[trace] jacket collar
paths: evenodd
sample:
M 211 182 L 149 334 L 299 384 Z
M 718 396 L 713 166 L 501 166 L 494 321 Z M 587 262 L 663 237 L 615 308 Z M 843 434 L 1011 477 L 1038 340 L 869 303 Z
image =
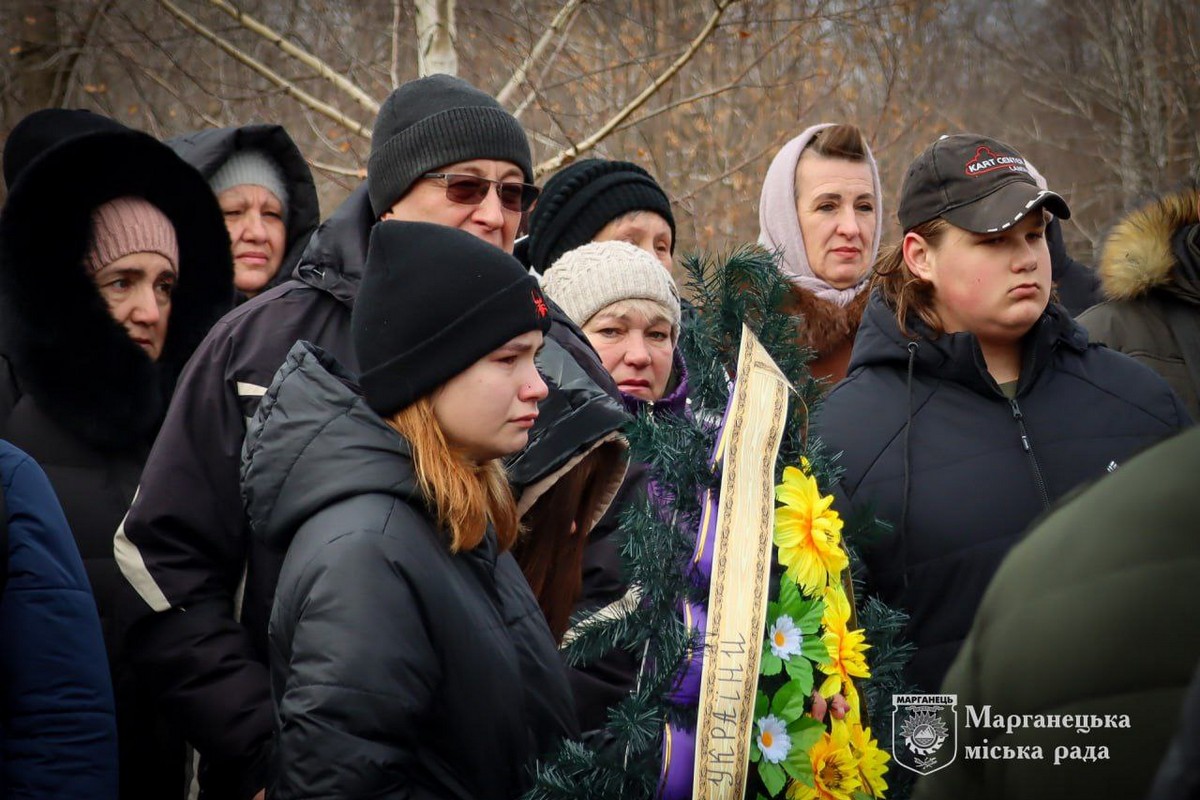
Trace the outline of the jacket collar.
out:
M 908 326 L 917 335 L 914 372 L 961 384 L 981 394 L 992 395 L 996 393 L 996 383 L 988 372 L 977 337 L 970 333 L 956 333 L 936 337 L 918 320 L 912 320 Z M 1023 354 L 1019 393 L 1038 380 L 1058 347 L 1066 347 L 1081 353 L 1088 348 L 1087 334 L 1059 305 L 1051 303 L 1022 341 Z M 893 313 L 878 292 L 874 292 L 869 302 L 854 346 L 850 364 L 850 373 L 863 366 L 890 364 L 905 369 L 909 358 L 908 345 L 915 340 L 902 335 Z
M 355 189 L 330 218 L 320 225 L 311 238 L 293 274 L 295 278 L 317 289 L 327 292 L 348 307 L 352 308 L 364 272 L 370 232 L 376 220 L 371 208 L 365 182 Z

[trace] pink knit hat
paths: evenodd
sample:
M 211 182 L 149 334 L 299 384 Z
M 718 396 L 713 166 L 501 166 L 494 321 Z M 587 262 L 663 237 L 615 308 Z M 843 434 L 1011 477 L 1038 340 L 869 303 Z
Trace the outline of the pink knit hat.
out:
M 153 252 L 163 255 L 177 270 L 179 261 L 178 245 L 173 225 L 159 209 L 142 197 L 128 196 L 115 199 L 97 208 L 92 215 L 93 243 L 83 262 L 90 274 L 127 255 L 140 252 Z

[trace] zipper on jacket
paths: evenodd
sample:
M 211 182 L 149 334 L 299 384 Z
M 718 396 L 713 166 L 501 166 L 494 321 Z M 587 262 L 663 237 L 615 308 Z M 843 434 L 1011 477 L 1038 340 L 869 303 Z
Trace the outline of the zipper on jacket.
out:
M 1022 446 L 1029 458 L 1034 480 L 1045 508 L 1049 508 L 1050 504 L 1047 492 L 1040 468 L 1032 447 L 1023 419 L 1023 415 L 1015 398 L 1010 398 L 1009 402 L 1013 417 L 1018 425 Z

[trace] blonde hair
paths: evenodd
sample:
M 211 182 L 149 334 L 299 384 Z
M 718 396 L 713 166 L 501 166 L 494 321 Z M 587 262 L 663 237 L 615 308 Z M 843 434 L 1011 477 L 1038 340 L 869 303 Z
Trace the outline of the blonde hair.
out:
M 671 311 L 665 305 L 658 301 L 646 298 L 627 298 L 612 303 L 602 308 L 584 323 L 584 327 L 597 317 L 601 315 L 608 315 L 618 317 L 636 314 L 644 317 L 651 326 L 660 321 L 668 323 L 671 328 L 671 338 L 673 346 L 677 341 L 680 328 L 679 324 L 673 321 Z
M 419 487 L 426 498 L 438 524 L 450 537 L 450 552 L 472 550 L 482 542 L 489 521 L 495 529 L 500 551 L 508 550 L 516 541 L 519 531 L 517 507 L 501 462 L 496 458 L 478 465 L 450 446 L 434 414 L 432 398 L 424 396 L 384 421 L 409 443 Z

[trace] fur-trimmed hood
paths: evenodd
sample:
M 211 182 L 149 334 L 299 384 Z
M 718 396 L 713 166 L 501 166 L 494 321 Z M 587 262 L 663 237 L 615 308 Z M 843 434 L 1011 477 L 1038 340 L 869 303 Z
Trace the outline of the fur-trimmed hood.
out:
M 320 220 L 319 200 L 312 173 L 300 150 L 284 128 L 276 124 L 251 124 L 246 126 L 203 130 L 171 139 L 166 142 L 182 159 L 197 169 L 207 182 L 234 153 L 246 150 L 258 150 L 271 157 L 282 171 L 288 195 L 285 254 L 278 271 L 263 291 L 289 279 Z
M 41 152 L 16 174 L 0 218 L 0 346 L 13 365 L 21 387 L 50 418 L 91 445 L 107 451 L 144 447 L 156 433 L 177 376 L 212 324 L 233 305 L 232 270 L 229 240 L 218 204 L 204 179 L 166 146 L 146 134 L 112 123 L 111 128 L 70 138 Z M 91 213 L 114 197 L 141 196 L 159 208 L 174 225 L 179 247 L 179 278 L 173 297 L 166 341 L 159 362 L 152 362 L 111 316 L 83 262 L 91 240 Z
M 1166 195 L 1129 214 L 1114 226 L 1103 247 L 1099 267 L 1104 294 L 1108 300 L 1129 300 L 1144 296 L 1154 287 L 1170 287 L 1180 280 L 1177 255 L 1173 248 L 1173 236 L 1184 226 L 1200 223 L 1200 186 L 1192 186 L 1180 191 Z M 1200 297 L 1200 286 L 1183 286 L 1185 290 Z

